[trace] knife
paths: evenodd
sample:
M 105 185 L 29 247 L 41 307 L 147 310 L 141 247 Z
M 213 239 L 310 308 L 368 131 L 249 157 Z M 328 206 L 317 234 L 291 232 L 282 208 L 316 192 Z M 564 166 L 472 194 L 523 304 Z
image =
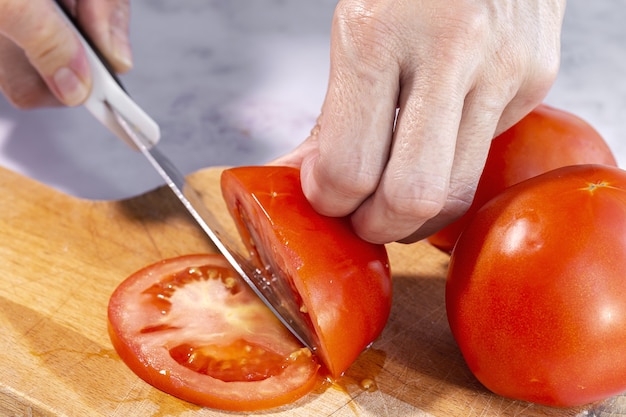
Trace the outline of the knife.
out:
M 132 100 L 106 60 L 85 34 L 71 14 L 67 12 L 60 0 L 56 0 L 60 13 L 78 36 L 86 52 L 92 76 L 92 90 L 84 105 L 90 113 L 113 133 L 132 147 L 140 151 L 163 179 L 167 185 L 234 269 L 293 335 L 305 346 L 314 352 L 318 346 L 318 340 L 306 323 L 294 298 L 288 283 L 276 277 L 271 270 L 255 267 L 248 257 L 239 252 L 227 234 L 223 232 L 221 225 L 204 204 L 198 192 L 186 183 L 184 176 L 175 166 L 157 147 L 160 137 L 160 129 L 157 123 Z

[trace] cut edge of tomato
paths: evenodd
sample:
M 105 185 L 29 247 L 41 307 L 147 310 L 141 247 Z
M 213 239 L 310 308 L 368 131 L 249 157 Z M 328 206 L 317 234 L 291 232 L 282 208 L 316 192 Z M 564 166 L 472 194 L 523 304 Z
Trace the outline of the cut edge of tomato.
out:
M 197 372 L 185 366 L 172 357 L 169 350 L 164 346 L 152 347 L 153 351 L 164 350 L 162 355 L 145 354 L 150 348 L 136 343 L 126 335 L 126 331 L 116 329 L 113 323 L 118 322 L 123 314 L 123 304 L 119 303 L 120 300 L 112 296 L 108 308 L 107 328 L 112 345 L 124 363 L 139 377 L 152 386 L 170 395 L 197 405 L 229 411 L 249 411 L 275 409 L 292 403 L 323 385 L 325 378 L 320 372 L 321 365 L 308 349 L 302 347 L 286 356 L 285 361 L 294 361 L 293 366 L 285 366 L 279 375 L 272 375 L 260 381 L 239 381 L 227 382 Z M 185 260 L 189 261 L 189 266 L 198 266 L 193 260 L 203 260 L 202 265 L 208 265 L 211 258 L 227 263 L 221 255 L 211 254 L 191 254 L 163 260 L 147 266 L 135 272 L 119 285 L 116 291 L 124 291 L 133 283 L 131 278 L 142 276 L 150 272 L 151 268 L 162 266 L 168 262 Z M 194 386 L 194 381 L 208 377 L 223 386 L 230 385 L 235 390 L 243 384 L 258 384 L 260 388 L 247 397 L 227 396 L 204 391 L 202 387 Z M 270 383 L 270 379 L 278 384 L 295 380 L 303 383 L 287 384 L 287 391 L 275 390 L 276 395 L 264 396 L 262 386 Z M 309 354 L 305 358 L 299 353 L 305 351 Z M 294 362 L 303 362 L 303 365 L 298 365 Z
M 231 214 L 236 224 L 237 229 L 246 249 L 248 250 L 253 266 L 259 269 L 267 269 L 268 265 L 279 286 L 278 293 L 282 296 L 291 296 L 295 301 L 296 305 L 300 306 L 298 311 L 293 314 L 299 314 L 298 318 L 307 328 L 308 334 L 304 335 L 295 335 L 299 339 L 301 338 L 309 340 L 309 346 L 316 355 L 320 353 L 320 339 L 318 326 L 313 322 L 299 290 L 290 273 L 284 273 L 288 269 L 278 263 L 276 256 L 271 256 L 265 253 L 265 245 L 262 241 L 259 233 L 253 226 L 250 217 L 241 200 L 237 200 Z M 326 363 L 328 358 L 322 357 L 322 361 Z M 285 317 L 288 321 L 291 317 Z M 270 240 L 274 239 L 271 235 Z
M 141 361 L 128 345 L 123 342 L 110 323 L 108 323 L 108 331 L 113 347 L 124 363 L 143 381 L 167 394 L 196 405 L 227 411 L 245 412 L 275 409 L 286 406 L 304 397 L 324 384 L 325 380 L 319 373 L 320 365 L 316 365 L 314 373 L 319 376 L 313 376 L 307 379 L 306 383 L 293 390 L 272 397 L 242 400 L 215 396 L 205 393 L 199 393 L 191 388 L 186 386 L 179 387 L 179 391 L 175 392 L 168 388 L 171 384 L 171 378 L 167 371 L 163 370 L 159 371 L 147 364 Z
M 231 198 L 226 198 L 228 208 L 246 247 L 251 253 L 260 268 L 265 267 L 265 263 L 269 263 L 275 272 L 280 271 L 278 275 L 289 281 L 293 294 L 302 306 L 302 314 L 319 342 L 314 354 L 319 357 L 330 379 L 339 379 L 356 358 L 380 335 L 386 324 L 375 330 L 376 336 L 362 343 L 357 350 L 352 345 L 348 355 L 342 354 L 341 358 L 331 355 L 328 349 L 328 345 L 334 343 L 328 341 L 324 336 L 324 330 L 315 318 L 315 311 L 310 310 L 316 306 L 310 305 L 312 300 L 306 300 L 303 294 L 308 294 L 310 290 L 301 278 L 297 280 L 293 278 L 299 275 L 299 267 L 292 268 L 275 254 L 263 253 L 259 248 L 264 249 L 268 247 L 281 247 L 284 251 L 289 252 L 289 245 L 282 241 L 275 232 L 263 233 L 253 230 L 259 227 L 264 228 L 263 223 L 251 228 L 251 218 L 265 218 L 273 229 L 274 221 L 266 210 L 259 198 L 253 193 L 251 199 L 241 198 L 249 192 L 243 180 L 233 171 L 252 168 L 272 169 L 287 168 L 291 171 L 284 176 L 293 182 L 290 187 L 291 192 L 298 191 L 302 194 L 298 179 L 298 170 L 294 168 L 272 166 L 274 167 L 241 167 L 228 169 L 230 173 L 227 180 L 232 182 L 228 187 L 224 187 L 225 177 L 222 173 L 222 188 L 246 190 L 241 194 L 236 192 L 232 193 Z M 311 216 L 327 217 L 317 214 L 309 204 L 302 193 L 303 206 L 298 207 Z M 382 265 L 387 275 L 391 277 L 389 261 L 385 247 L 380 244 L 385 260 Z M 385 324 L 390 314 L 391 302 L 383 313 Z M 336 226 L 341 219 L 328 217 Z M 270 195 L 277 193 L 273 189 Z M 392 285 L 389 281 L 389 293 Z M 358 241 L 370 245 L 364 241 Z

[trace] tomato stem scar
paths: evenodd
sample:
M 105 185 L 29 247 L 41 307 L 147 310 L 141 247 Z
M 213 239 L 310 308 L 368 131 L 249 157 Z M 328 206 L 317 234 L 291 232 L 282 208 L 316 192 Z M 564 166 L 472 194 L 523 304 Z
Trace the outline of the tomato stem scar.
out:
M 599 181 L 594 183 L 592 182 L 588 183 L 586 187 L 582 188 L 582 190 L 586 190 L 593 193 L 596 189 L 600 188 L 604 188 L 609 186 L 609 183 L 605 181 Z

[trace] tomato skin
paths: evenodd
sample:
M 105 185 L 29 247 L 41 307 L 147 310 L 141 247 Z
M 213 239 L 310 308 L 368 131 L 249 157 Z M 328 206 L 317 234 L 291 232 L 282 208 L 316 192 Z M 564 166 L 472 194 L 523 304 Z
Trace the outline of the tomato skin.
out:
M 452 253 L 446 285 L 446 306 L 451 330 L 470 369 L 484 386 L 502 396 L 554 406 L 571 406 L 591 403 L 626 391 L 626 226 L 626 172 L 617 168 L 598 165 L 581 165 L 560 168 L 511 187 L 484 205 L 476 214 L 462 233 Z
M 275 166 L 234 167 L 222 173 L 222 188 L 225 200 L 250 251 L 259 251 L 265 262 L 282 271 L 290 278 L 296 295 L 301 301 L 320 342 L 317 353 L 332 377 L 339 377 L 369 344 L 381 333 L 389 316 L 391 305 L 391 277 L 386 247 L 365 242 L 354 233 L 349 218 L 334 218 L 319 215 L 307 201 L 301 189 L 299 171 L 295 168 Z M 251 238 L 256 242 L 250 246 Z
M 464 227 L 480 207 L 508 187 L 535 176 L 563 166 L 582 164 L 601 164 L 617 166 L 617 163 L 608 145 L 597 131 L 584 120 L 573 114 L 542 103 L 520 121 L 492 141 L 487 160 L 477 188 L 473 202 L 467 212 L 459 219 L 427 238 L 430 243 L 443 251 L 450 252 Z
M 197 269 L 206 267 L 210 271 L 226 271 L 229 277 L 236 277 L 222 255 L 187 255 L 161 261 L 137 271 L 120 284 L 111 296 L 108 308 L 108 325 L 110 338 L 116 351 L 129 368 L 142 379 L 160 390 L 197 405 L 233 411 L 251 411 L 271 408 L 292 402 L 319 386 L 321 379 L 317 374 L 319 367 L 314 357 L 290 334 L 239 277 L 227 283 L 235 289 L 233 295 L 220 284 L 216 285 L 225 296 L 193 289 L 194 281 L 185 275 L 177 281 L 167 281 L 174 275 L 193 267 Z M 285 359 L 282 366 L 274 366 L 265 377 L 254 374 L 252 380 L 243 375 L 221 379 L 219 369 L 208 375 L 181 364 L 173 355 L 179 345 L 199 347 L 207 345 L 227 358 L 238 358 L 242 349 L 232 351 L 232 345 L 249 345 L 270 352 L 270 358 L 280 357 Z M 260 362 L 257 368 L 262 373 L 272 366 Z M 228 329 L 213 336 L 207 328 Z M 177 292 L 184 294 L 177 299 L 167 296 Z M 240 322 L 250 326 L 242 330 L 237 327 Z M 218 308 L 204 308 L 208 304 L 218 304 Z M 237 306 L 243 307 L 243 313 L 238 312 Z M 200 283 L 199 290 L 208 288 Z M 230 321 L 223 322 L 227 314 Z M 242 334 L 250 340 L 240 339 Z M 211 314 L 211 310 L 216 310 L 218 314 Z M 184 290 L 189 285 L 192 290 Z

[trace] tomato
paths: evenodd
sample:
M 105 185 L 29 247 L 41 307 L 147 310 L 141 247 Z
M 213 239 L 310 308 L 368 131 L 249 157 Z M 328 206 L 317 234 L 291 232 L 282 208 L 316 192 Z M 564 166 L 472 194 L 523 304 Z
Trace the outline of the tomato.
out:
M 188 255 L 159 262 L 134 273 L 121 284 L 111 296 L 108 309 L 109 331 L 113 345 L 122 359 L 138 376 L 162 391 L 199 405 L 222 409 L 244 411 L 270 408 L 293 401 L 315 388 L 319 382 L 317 360 L 283 326 L 238 275 L 232 271 L 224 258 L 218 255 Z
M 593 402 L 626 391 L 626 171 L 602 165 L 580 165 L 560 168 L 512 186 L 483 206 L 461 234 L 452 254 L 446 285 L 446 306 L 451 330 L 470 369 L 484 386 L 501 396 L 556 406 L 571 406 Z
M 287 280 L 296 298 L 302 305 L 301 311 L 319 339 L 319 347 L 316 352 L 332 377 L 339 377 L 369 344 L 381 333 L 389 316 L 391 305 L 391 279 L 388 257 L 384 246 L 366 242 L 354 234 L 349 218 L 331 218 L 316 213 L 303 194 L 299 178 L 299 169 L 274 166 L 234 167 L 223 172 L 221 182 L 226 203 L 250 252 L 260 268 L 270 265 L 279 278 Z
M 428 238 L 429 242 L 443 251 L 451 251 L 459 235 L 470 219 L 481 206 L 509 186 L 556 168 L 569 165 L 584 164 L 604 164 L 617 167 L 616 161 L 607 144 L 599 133 L 583 120 L 571 113 L 542 104 L 536 108 L 519 122 L 493 140 L 484 169 L 478 184 L 473 202 L 467 212 L 459 219 Z

